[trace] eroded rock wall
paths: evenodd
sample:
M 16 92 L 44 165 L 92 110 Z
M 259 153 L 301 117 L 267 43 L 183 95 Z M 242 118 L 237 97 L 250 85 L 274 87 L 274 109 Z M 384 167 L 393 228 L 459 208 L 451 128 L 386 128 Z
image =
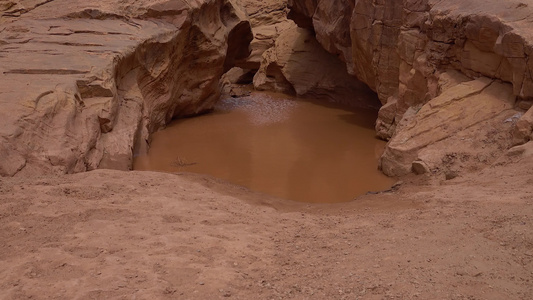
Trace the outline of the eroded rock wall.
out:
M 250 22 L 254 36 L 250 46 L 250 55 L 236 62 L 236 66 L 246 70 L 250 70 L 257 71 L 260 67 L 263 53 L 267 50 L 274 46 L 276 40 L 285 30 L 296 27 L 295 23 L 287 18 L 288 11 L 287 4 L 287 0 L 239 0 L 239 3 L 243 8 Z
M 287 1 L 279 1 L 274 6 L 268 1 L 255 6 L 250 4 L 258 4 L 253 0 L 245 0 L 245 6 L 250 13 L 251 23 L 257 25 L 253 28 L 256 35 L 252 47 L 260 44 L 256 41 L 261 41 L 262 47 L 253 50 L 248 62 L 253 62 L 257 72 L 253 80 L 254 87 L 259 90 L 267 90 L 281 92 L 309 98 L 319 99 L 346 104 L 358 107 L 373 108 L 379 108 L 379 102 L 364 83 L 356 81 L 347 71 L 343 61 L 351 61 L 351 47 L 349 39 L 338 39 L 337 36 L 349 36 L 349 24 L 341 17 L 330 18 L 330 15 L 343 15 L 349 13 L 342 4 L 324 7 L 316 11 L 318 15 L 333 25 L 329 27 L 313 27 L 307 20 L 306 16 L 300 17 L 294 14 L 297 10 L 292 10 L 289 15 L 301 27 L 299 28 L 291 21 L 286 22 L 287 13 L 280 14 L 279 5 L 285 6 Z M 301 8 L 307 12 L 316 9 L 316 3 L 306 3 Z M 276 18 L 257 18 L 265 15 L 265 9 Z M 322 30 L 325 34 L 315 35 L 314 30 Z M 339 35 L 327 35 L 328 31 L 335 31 Z M 317 37 L 324 38 L 321 43 L 317 42 Z M 243 78 L 240 73 L 235 73 L 239 78 Z M 328 50 L 324 51 L 323 46 Z
M 377 109 L 380 105 L 374 93 L 364 84 L 356 80 L 348 74 L 342 61 L 322 48 L 310 30 L 303 28 L 291 28 L 284 31 L 277 39 L 275 45 L 264 53 L 261 66 L 254 78 L 254 88 L 261 90 L 273 90 L 279 92 L 316 99 L 320 99 L 332 102 L 342 103 L 356 107 Z
M 312 24 L 318 39 L 327 51 L 338 55 L 346 62 L 347 70 L 365 83 L 377 93 L 383 105 L 376 126 L 377 134 L 384 139 L 391 139 L 382 160 L 383 170 L 390 175 L 402 175 L 411 171 L 413 159 L 434 171 L 439 168 L 434 162 L 445 159 L 457 146 L 450 139 L 461 133 L 463 137 L 477 134 L 474 139 L 479 143 L 483 140 L 475 125 L 481 122 L 487 122 L 503 135 L 494 150 L 487 154 L 492 157 L 517 143 L 523 143 L 531 138 L 531 122 L 528 118 L 533 94 L 532 64 L 529 58 L 532 52 L 533 32 L 530 28 L 533 12 L 533 8 L 530 3 L 517 1 L 441 1 L 427 0 L 381 1 L 359 0 L 354 1 L 290 0 L 289 5 L 294 11 L 297 23 L 306 26 Z M 449 95 L 461 87 L 453 87 L 473 80 L 487 83 L 487 87 L 477 92 L 477 110 L 468 112 L 469 104 L 463 107 L 470 95 Z M 416 131 L 428 131 L 430 136 L 440 136 L 443 127 L 454 128 L 454 133 L 446 134 L 438 141 L 418 139 Z M 496 85 L 500 87 L 498 97 L 503 102 L 494 109 L 493 93 L 485 94 Z M 424 149 L 439 142 L 441 150 L 432 150 L 431 160 L 422 153 Z M 441 95 L 450 98 L 446 105 L 433 105 Z M 425 120 L 440 119 L 445 123 L 429 125 Z M 464 118 L 474 120 L 472 124 L 457 121 Z M 409 154 L 397 150 L 404 147 L 410 148 Z M 471 150 L 481 144 L 469 143 Z M 510 122 L 500 122 L 503 117 Z
M 113 1 L 90 3 L 86 1 L 54 0 L 50 1 L 13 1 L 1 7 L 0 32 L 0 123 L 0 149 L 3 159 L 0 163 L 0 175 L 56 173 L 73 173 L 102 167 L 129 169 L 135 151 L 145 151 L 148 135 L 166 125 L 173 117 L 197 114 L 212 107 L 219 96 L 218 81 L 228 63 L 241 58 L 251 39 L 250 25 L 242 11 L 230 0 L 174 1 Z

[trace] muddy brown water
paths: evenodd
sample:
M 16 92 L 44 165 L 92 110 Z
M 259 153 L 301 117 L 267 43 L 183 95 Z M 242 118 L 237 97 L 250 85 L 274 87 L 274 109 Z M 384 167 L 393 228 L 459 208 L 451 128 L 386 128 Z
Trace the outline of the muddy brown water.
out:
M 248 188 L 275 196 L 302 202 L 321 203 L 347 202 L 370 191 L 379 191 L 389 188 L 395 181 L 377 170 L 377 161 L 386 143 L 375 138 L 374 125 L 376 111 L 358 111 L 336 105 L 292 99 L 284 96 L 254 92 L 250 97 L 223 99 L 212 113 L 192 118 L 174 121 L 164 130 L 153 134 L 149 155 L 136 157 L 134 161 L 134 169 L 171 172 L 190 172 L 211 175 Z

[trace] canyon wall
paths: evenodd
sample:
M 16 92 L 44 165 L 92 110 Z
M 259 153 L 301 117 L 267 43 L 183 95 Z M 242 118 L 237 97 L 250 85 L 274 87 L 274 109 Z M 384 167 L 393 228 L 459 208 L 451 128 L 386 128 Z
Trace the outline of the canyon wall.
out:
M 323 49 L 310 30 L 303 28 L 289 28 L 280 34 L 273 47 L 267 50 L 263 55 L 261 65 L 253 80 L 254 87 L 259 90 L 272 90 L 308 98 L 325 100 L 331 102 L 341 103 L 355 107 L 379 109 L 379 102 L 372 91 L 364 84 L 356 80 L 346 72 L 344 64 L 333 55 Z
M 248 45 L 253 38 L 250 25 L 244 12 L 230 0 L 172 1 L 96 1 L 55 0 L 27 1 L 4 1 L 0 6 L 0 127 L 0 175 L 4 176 L 78 172 L 100 168 L 130 169 L 133 155 L 146 150 L 149 134 L 163 127 L 174 117 L 193 115 L 210 109 L 219 98 L 219 78 L 235 62 L 249 56 Z
M 532 52 L 533 31 L 529 28 L 533 18 L 533 7 L 520 1 L 477 0 L 466 3 L 456 0 L 446 1 L 290 0 L 288 12 L 285 1 L 227 0 L 170 1 L 126 0 L 89 3 L 79 0 L 11 0 L 0 3 L 0 153 L 4 159 L 0 163 L 0 175 L 80 172 L 97 168 L 130 169 L 133 155 L 146 151 L 150 134 L 166 125 L 172 118 L 193 115 L 209 110 L 219 98 L 220 75 L 239 66 L 238 76 L 255 73 L 254 86 L 259 89 L 275 90 L 369 107 L 377 104 L 368 97 L 370 89 L 374 91 L 382 105 L 376 125 L 377 136 L 390 141 L 379 164 L 386 174 L 395 176 L 410 173 L 441 173 L 451 177 L 462 170 L 493 163 L 505 150 L 533 139 L 533 65 L 529 58 Z
M 345 62 L 347 71 L 376 92 L 382 104 L 376 126 L 377 136 L 390 141 L 381 160 L 382 170 L 389 175 L 403 175 L 412 171 L 420 173 L 443 171 L 449 175 L 465 167 L 473 167 L 478 163 L 491 163 L 504 151 L 514 145 L 524 143 L 532 139 L 533 63 L 528 59 L 532 52 L 533 31 L 530 25 L 533 20 L 533 7 L 526 2 L 485 0 L 469 1 L 452 1 L 414 0 L 390 1 L 290 0 L 291 16 L 299 26 L 313 29 L 319 42 L 326 50 Z
M 260 67 L 262 58 L 264 52 L 274 46 L 277 39 L 281 33 L 290 28 L 296 27 L 295 23 L 287 18 L 288 11 L 287 4 L 287 0 L 240 0 L 238 3 L 242 6 L 249 20 L 252 27 L 253 39 L 250 45 L 250 56 L 235 62 L 235 66 L 247 70 L 257 71 Z
M 343 103 L 358 107 L 373 108 L 379 107 L 379 102 L 372 91 L 363 82 L 354 82 L 353 77 L 346 72 L 344 64 L 333 55 L 324 50 L 317 41 L 311 28 L 298 28 L 293 21 L 287 19 L 287 1 L 272 1 L 242 0 L 241 3 L 249 16 L 254 34 L 254 39 L 251 44 L 252 51 L 250 57 L 235 64 L 243 70 L 232 71 L 227 78 L 230 83 L 244 83 L 253 75 L 254 89 L 280 92 L 310 98 Z M 234 96 L 239 95 L 238 88 L 232 86 L 233 90 L 228 93 Z

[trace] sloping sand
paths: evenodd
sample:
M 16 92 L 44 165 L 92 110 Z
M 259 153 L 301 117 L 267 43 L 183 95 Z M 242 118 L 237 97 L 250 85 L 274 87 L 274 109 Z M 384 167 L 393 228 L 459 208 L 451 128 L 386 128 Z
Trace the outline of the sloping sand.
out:
M 292 299 L 533 299 L 533 162 L 531 157 L 510 156 L 505 163 L 482 172 L 443 182 L 435 182 L 421 176 L 408 179 L 396 191 L 360 197 L 351 203 L 328 205 L 311 205 L 276 199 L 200 175 L 102 170 L 53 178 L 0 178 L 0 299 L 9 299 Z

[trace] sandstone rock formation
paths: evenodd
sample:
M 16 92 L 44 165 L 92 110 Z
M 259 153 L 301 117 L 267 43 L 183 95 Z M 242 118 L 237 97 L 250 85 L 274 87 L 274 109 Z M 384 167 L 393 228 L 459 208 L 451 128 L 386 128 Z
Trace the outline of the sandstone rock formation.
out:
M 316 40 L 310 30 L 301 28 L 291 28 L 284 31 L 278 38 L 274 46 L 263 54 L 263 60 L 260 68 L 254 78 L 254 88 L 261 90 L 272 90 L 307 97 L 345 103 L 360 107 L 379 108 L 379 103 L 371 91 L 362 83 L 356 80 L 346 72 L 344 64 L 333 55 L 325 51 Z
M 510 132 L 514 122 L 513 117 L 518 113 L 513 109 L 514 99 L 511 85 L 483 78 L 457 84 L 444 92 L 439 96 L 431 100 L 418 111 L 408 110 L 401 122 L 395 135 L 390 141 L 381 160 L 382 170 L 387 174 L 408 174 L 412 168 L 415 173 L 424 173 L 441 169 L 447 174 L 460 172 L 460 167 L 472 167 L 469 159 L 483 163 L 494 159 L 497 153 L 503 153 L 510 145 Z M 425 170 L 417 170 L 417 166 L 423 166 Z
M 290 0 L 291 16 L 302 29 L 287 19 L 286 1 L 229 0 L 173 1 L 124 0 L 101 3 L 60 0 L 11 0 L 0 3 L 0 97 L 3 107 L 1 112 L 0 151 L 4 158 L 0 165 L 0 175 L 77 172 L 99 168 L 130 169 L 132 155 L 145 151 L 149 134 L 163 127 L 173 117 L 193 115 L 209 109 L 219 97 L 219 77 L 234 66 L 242 68 L 229 73 L 238 81 L 249 80 L 249 75 L 258 69 L 254 82 L 257 87 L 352 103 L 369 93 L 360 80 L 376 93 L 382 104 L 376 126 L 379 137 L 391 140 L 381 161 L 382 168 L 388 175 L 403 175 L 415 168 L 417 172 L 438 172 L 453 155 L 470 156 L 482 143 L 486 150 L 478 161 L 489 163 L 504 149 L 533 140 L 533 66 L 529 59 L 533 34 L 529 27 L 533 17 L 531 5 L 518 1 L 439 1 L 435 0 L 391 2 L 363 0 L 352 1 Z M 455 171 L 456 166 L 446 165 L 447 170 Z M 489 137 L 498 137 L 496 142 L 489 143 Z M 457 143 L 461 143 L 461 153 L 457 154 Z M 372 100 L 362 106 L 373 106 Z
M 296 24 L 287 18 L 288 11 L 287 4 L 287 0 L 280 1 L 276 0 L 262 1 L 264 0 L 241 0 L 236 3 L 242 6 L 251 24 L 253 33 L 253 39 L 250 45 L 250 52 L 248 56 L 234 62 L 235 67 L 231 71 L 224 74 L 221 83 L 221 89 L 224 96 L 238 97 L 247 95 L 250 89 L 243 85 L 251 84 L 254 76 L 261 66 L 263 55 L 266 51 L 274 46 L 277 39 L 284 31 L 292 28 L 296 28 Z
M 154 1 L 117 1 L 97 2 L 57 0 L 25 1 L 3 1 L 0 7 L 0 101 L 2 105 L 0 133 L 0 175 L 78 172 L 103 167 L 130 169 L 133 153 L 143 150 L 150 133 L 162 127 L 174 117 L 195 114 L 210 108 L 218 98 L 218 81 L 225 69 L 231 67 L 231 63 L 248 55 L 247 46 L 251 39 L 250 25 L 242 11 L 229 0 L 175 1 L 162 0 Z
M 295 23 L 287 18 L 288 11 L 287 4 L 287 0 L 240 0 L 239 4 L 242 6 L 248 17 L 251 25 L 254 36 L 250 46 L 251 52 L 249 56 L 235 63 L 236 66 L 246 70 L 254 70 L 254 72 L 260 68 L 263 53 L 272 47 L 280 34 L 287 29 L 296 27 Z
M 533 9 L 528 3 L 517 1 L 438 1 L 434 0 L 393 2 L 361 0 L 356 1 L 290 0 L 291 14 L 300 25 L 314 28 L 318 39 L 326 50 L 337 55 L 346 62 L 347 71 L 365 83 L 377 93 L 383 105 L 375 128 L 381 138 L 392 139 L 382 161 L 383 170 L 390 175 L 402 175 L 409 171 L 412 161 L 423 148 L 438 141 L 414 138 L 408 147 L 413 152 L 405 157 L 399 145 L 418 135 L 407 130 L 413 126 L 395 128 L 400 124 L 426 124 L 429 136 L 439 136 L 446 139 L 476 124 L 456 123 L 459 118 L 481 121 L 479 116 L 496 123 L 501 114 L 516 107 L 516 111 L 507 113 L 518 116 L 512 121 L 496 127 L 498 132 L 515 132 L 514 140 L 523 143 L 531 138 L 531 112 L 523 113 L 533 97 L 532 65 L 529 59 L 532 50 L 533 32 L 530 28 Z M 464 86 L 452 87 L 456 84 L 471 80 L 485 82 L 500 81 L 489 85 L 501 84 L 503 89 L 510 92 L 497 97 L 506 104 L 499 112 L 494 110 L 494 98 L 486 92 L 475 98 L 483 104 L 469 114 L 458 110 L 473 95 L 467 95 L 463 98 L 454 96 L 444 102 L 450 102 L 446 107 L 431 105 L 431 100 L 440 96 L 450 97 L 445 90 L 461 90 Z M 440 115 L 444 124 L 434 127 L 428 123 L 432 114 Z M 463 79 L 443 82 L 442 78 L 451 73 L 458 73 L 452 77 Z M 442 126 L 453 128 L 454 133 L 441 135 Z M 455 117 L 445 117 L 450 106 L 457 113 Z M 511 136 L 503 144 L 511 145 Z M 515 99 L 526 105 L 516 105 Z M 476 143 L 471 143 L 469 147 L 474 148 Z M 411 111 L 418 111 L 423 114 L 415 114 Z
M 513 132 L 514 138 L 514 142 L 519 145 L 525 143 L 529 141 L 533 141 L 533 109 L 530 108 L 517 122 Z

